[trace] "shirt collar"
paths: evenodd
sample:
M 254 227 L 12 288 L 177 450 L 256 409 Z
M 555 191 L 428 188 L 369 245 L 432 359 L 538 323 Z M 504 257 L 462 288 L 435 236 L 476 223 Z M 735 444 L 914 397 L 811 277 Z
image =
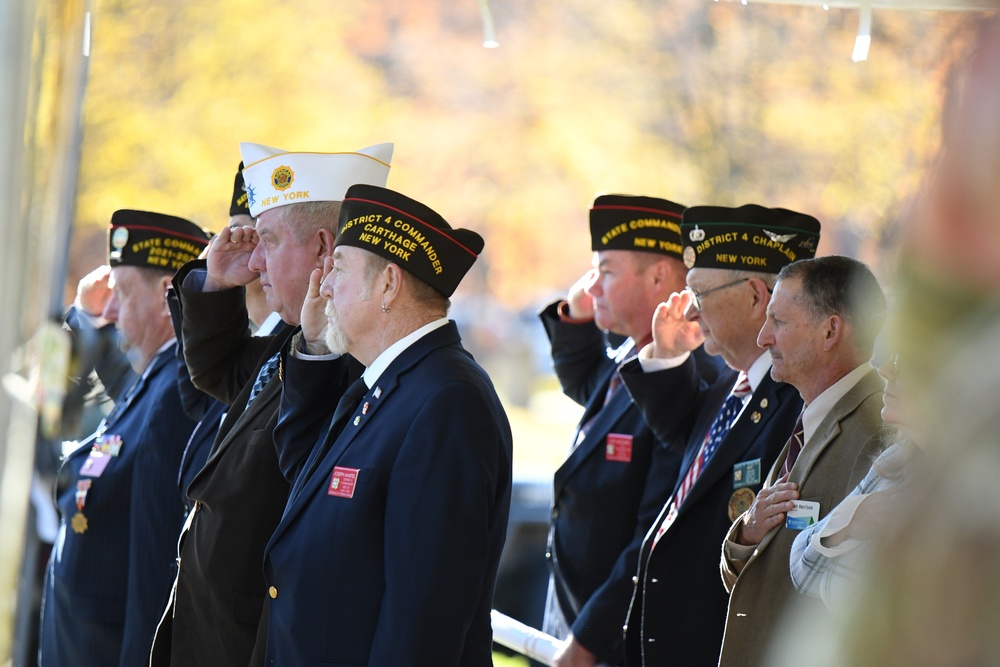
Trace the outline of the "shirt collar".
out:
M 373 387 L 378 379 L 388 366 L 405 350 L 421 338 L 447 324 L 449 320 L 445 318 L 440 318 L 421 327 L 395 342 L 380 354 L 364 372 L 362 377 L 369 388 Z
M 281 321 L 280 316 L 278 313 L 272 311 L 263 321 L 252 336 L 259 337 L 267 336 L 273 333 L 275 329 Z
M 873 369 L 871 363 L 866 361 L 829 387 L 820 394 L 804 408 L 803 416 L 804 442 L 808 442 L 821 423 L 840 399 L 844 397 L 865 375 Z
M 764 351 L 751 365 L 746 372 L 751 388 L 751 394 L 756 391 L 763 380 L 765 375 L 769 373 L 772 363 L 771 357 L 769 351 Z M 745 400 L 749 400 L 749 395 Z

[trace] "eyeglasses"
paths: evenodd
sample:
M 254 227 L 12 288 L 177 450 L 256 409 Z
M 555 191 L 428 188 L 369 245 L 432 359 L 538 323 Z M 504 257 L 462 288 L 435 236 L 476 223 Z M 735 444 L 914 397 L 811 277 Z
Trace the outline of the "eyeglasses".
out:
M 687 290 L 691 296 L 691 304 L 694 309 L 701 312 L 702 306 L 702 299 L 709 294 L 750 280 L 750 278 L 742 278 L 701 292 L 697 292 L 688 286 Z

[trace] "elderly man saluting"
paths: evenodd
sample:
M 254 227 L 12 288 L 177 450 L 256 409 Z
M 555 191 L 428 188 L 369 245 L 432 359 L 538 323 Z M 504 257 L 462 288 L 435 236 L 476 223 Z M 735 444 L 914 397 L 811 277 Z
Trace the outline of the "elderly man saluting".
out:
M 695 206 L 685 210 L 680 228 L 689 289 L 673 295 L 655 311 L 652 343 L 622 369 L 623 381 L 653 432 L 666 443 L 681 437 L 686 443 L 681 477 L 641 547 L 626 632 L 627 665 L 708 665 L 717 662 L 724 629 L 728 596 L 719 579 L 718 558 L 721 543 L 735 518 L 748 508 L 802 411 L 802 401 L 794 386 L 770 378 L 771 356 L 756 343 L 779 271 L 793 261 L 815 256 L 821 225 L 814 217 L 790 210 L 749 204 L 739 207 Z M 700 381 L 689 353 L 703 343 L 705 351 L 720 356 L 731 369 L 712 384 Z
M 285 383 L 275 439 L 283 471 L 293 484 L 286 510 L 265 552 L 264 571 L 269 586 L 267 664 L 455 665 L 492 665 L 490 611 L 499 558 L 504 541 L 510 500 L 512 433 L 490 379 L 461 345 L 456 325 L 446 318 L 451 295 L 485 244 L 476 232 L 453 228 L 429 207 L 383 187 L 355 185 L 346 192 L 332 261 L 313 273 L 302 318 L 303 334 L 292 339 L 290 353 L 284 360 Z M 343 352 L 351 355 L 367 367 L 329 416 L 328 388 L 344 376 Z M 322 319 L 316 317 L 324 299 L 328 323 L 321 341 Z

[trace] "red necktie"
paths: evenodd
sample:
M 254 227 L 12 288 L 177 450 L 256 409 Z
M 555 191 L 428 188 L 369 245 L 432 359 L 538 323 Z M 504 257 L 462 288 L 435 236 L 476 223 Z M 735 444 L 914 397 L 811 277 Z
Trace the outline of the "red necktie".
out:
M 635 344 L 631 349 L 618 364 L 610 379 L 601 408 L 588 418 L 586 422 L 579 428 L 571 451 L 577 447 L 585 438 L 592 424 L 619 390 L 623 383 L 620 371 L 621 367 L 626 363 L 637 356 L 640 348 Z
M 804 430 L 801 412 L 796 422 L 791 436 L 787 444 L 788 448 L 788 452 L 779 476 L 787 475 L 791 469 L 801 450 L 804 445 Z

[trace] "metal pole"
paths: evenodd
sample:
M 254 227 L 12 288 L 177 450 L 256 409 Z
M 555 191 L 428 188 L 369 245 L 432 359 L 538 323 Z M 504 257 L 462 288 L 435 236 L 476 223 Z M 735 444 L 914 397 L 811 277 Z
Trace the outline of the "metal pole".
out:
M 81 52 L 87 0 L 3 0 L 0 4 L 0 315 L 0 518 L 0 663 L 31 664 L 30 638 L 37 613 L 30 600 L 38 572 L 37 544 L 29 506 L 38 420 L 36 379 L 46 375 L 39 365 L 47 360 L 31 350 L 32 340 L 62 308 L 67 250 L 72 222 L 81 139 L 80 122 L 88 66 Z
M 30 73 L 30 51 L 36 5 L 33 0 L 0 2 L 0 240 L 0 315 L 0 374 L 5 378 L 0 393 L 0 439 L 0 594 L 0 659 L 6 660 L 12 651 L 17 582 L 21 566 L 28 505 L 28 485 L 31 480 L 34 421 L 14 394 L 18 393 L 16 377 L 8 377 L 14 351 L 21 342 L 19 325 L 23 302 L 23 278 L 26 272 L 27 239 L 21 193 L 29 179 L 25 178 L 24 140 L 27 117 L 26 103 Z

